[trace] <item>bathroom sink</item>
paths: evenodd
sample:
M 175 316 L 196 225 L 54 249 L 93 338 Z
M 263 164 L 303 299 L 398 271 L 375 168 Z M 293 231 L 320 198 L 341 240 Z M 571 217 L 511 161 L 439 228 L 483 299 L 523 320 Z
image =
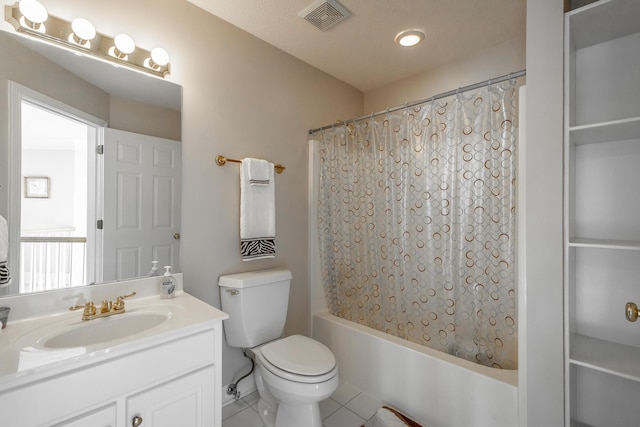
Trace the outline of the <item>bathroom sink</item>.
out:
M 42 345 L 46 348 L 57 349 L 77 347 L 84 347 L 100 343 L 104 343 L 120 339 L 145 331 L 161 324 L 169 318 L 166 314 L 154 312 L 140 312 L 138 313 L 126 313 L 82 322 L 82 323 L 67 327 L 60 331 L 55 332 L 42 341 Z

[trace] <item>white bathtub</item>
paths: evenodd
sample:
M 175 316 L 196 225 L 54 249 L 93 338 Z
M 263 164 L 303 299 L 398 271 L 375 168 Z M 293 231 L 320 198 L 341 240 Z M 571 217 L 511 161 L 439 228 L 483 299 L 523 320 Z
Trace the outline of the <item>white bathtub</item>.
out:
M 499 370 L 476 364 L 378 331 L 325 313 L 313 315 L 312 333 L 313 337 L 328 346 L 334 353 L 338 362 L 340 379 L 349 383 L 366 393 L 396 407 L 411 416 L 431 427 L 517 427 L 517 371 Z

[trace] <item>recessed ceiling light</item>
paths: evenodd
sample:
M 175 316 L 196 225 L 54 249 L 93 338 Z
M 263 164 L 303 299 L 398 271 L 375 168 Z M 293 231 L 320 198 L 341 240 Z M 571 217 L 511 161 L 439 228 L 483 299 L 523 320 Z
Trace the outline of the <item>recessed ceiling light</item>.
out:
M 401 46 L 406 47 L 414 46 L 418 44 L 423 41 L 425 37 L 425 33 L 423 31 L 416 29 L 411 29 L 405 30 L 397 34 L 395 38 L 395 42 Z

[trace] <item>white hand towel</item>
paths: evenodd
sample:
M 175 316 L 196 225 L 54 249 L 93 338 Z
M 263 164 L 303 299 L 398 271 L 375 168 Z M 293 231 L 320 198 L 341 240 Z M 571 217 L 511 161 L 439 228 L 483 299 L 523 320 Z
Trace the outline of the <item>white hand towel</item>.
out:
M 249 175 L 250 165 L 255 159 L 243 159 L 240 170 L 240 185 L 241 189 L 240 202 L 240 226 L 241 254 L 244 261 L 275 257 L 275 195 L 274 170 L 273 164 L 267 162 L 268 166 L 268 183 L 260 185 L 251 185 Z
M 7 222 L 4 217 L 0 216 L 0 285 L 4 285 L 10 282 L 11 277 L 9 270 L 7 266 L 8 246 L 9 243 L 8 238 L 8 226 Z
M 268 185 L 270 182 L 270 170 L 273 171 L 273 164 L 272 164 L 265 160 L 259 159 L 254 159 L 248 158 L 246 160 L 248 165 L 249 183 L 252 185 Z

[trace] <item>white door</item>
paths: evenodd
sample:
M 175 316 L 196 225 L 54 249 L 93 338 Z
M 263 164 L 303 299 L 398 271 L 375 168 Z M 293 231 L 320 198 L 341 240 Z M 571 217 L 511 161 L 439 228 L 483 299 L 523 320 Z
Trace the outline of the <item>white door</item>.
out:
M 179 262 L 179 248 L 181 189 L 181 142 L 107 128 L 104 128 L 104 208 L 103 231 L 103 281 L 118 280 L 146 276 L 151 268 L 151 260 L 157 260 L 160 267 L 166 265 L 177 266 Z

